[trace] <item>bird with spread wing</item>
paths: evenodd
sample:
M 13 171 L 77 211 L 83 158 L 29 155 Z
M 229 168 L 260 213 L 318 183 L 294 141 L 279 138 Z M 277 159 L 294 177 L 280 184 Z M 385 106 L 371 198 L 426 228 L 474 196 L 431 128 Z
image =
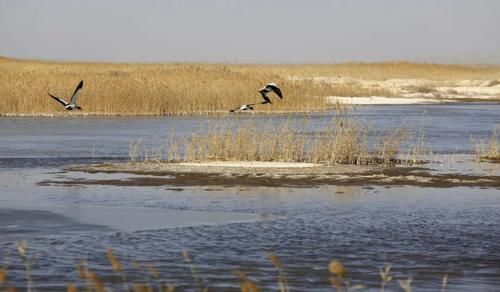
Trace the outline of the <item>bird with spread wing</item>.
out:
M 57 101 L 63 105 L 66 110 L 72 110 L 76 109 L 80 110 L 82 109 L 81 107 L 77 105 L 77 99 L 83 87 L 83 79 L 78 85 L 75 90 L 72 96 L 71 97 L 69 103 L 64 100 L 60 98 L 49 93 L 47 94 Z
M 281 89 L 274 83 L 268 83 L 267 85 L 259 90 L 259 92 L 262 96 L 264 100 L 264 101 L 257 103 L 249 104 L 245 104 L 238 107 L 234 109 L 231 109 L 230 112 L 254 110 L 254 106 L 260 104 L 268 104 L 266 103 L 272 104 L 270 97 L 269 98 L 268 93 L 273 92 L 282 100 L 283 96 Z

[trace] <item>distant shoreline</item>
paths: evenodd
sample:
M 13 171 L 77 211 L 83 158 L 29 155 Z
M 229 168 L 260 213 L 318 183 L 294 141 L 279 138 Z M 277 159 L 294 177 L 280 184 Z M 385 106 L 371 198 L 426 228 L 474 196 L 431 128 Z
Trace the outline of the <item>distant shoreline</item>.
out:
M 55 113 L 0 113 L 0 117 L 25 118 L 97 118 L 101 117 L 103 118 L 110 117 L 108 118 L 147 117 L 156 118 L 182 116 L 198 116 L 231 115 L 276 115 L 320 113 L 334 109 L 333 107 L 324 109 L 301 111 L 272 111 L 274 112 L 266 111 L 249 111 L 233 113 L 228 111 L 200 112 L 174 113 L 156 114 L 152 113 L 136 114 L 106 113 L 69 112 L 63 111 Z
M 201 112 L 171 113 L 165 113 L 161 114 L 149 113 L 125 114 L 119 113 L 103 113 L 71 112 L 63 111 L 52 113 L 0 113 L 0 118 L 93 118 L 155 118 L 185 116 L 206 116 L 208 117 L 220 115 L 228 116 L 241 115 L 266 115 L 284 115 L 295 114 L 299 115 L 304 114 L 320 114 L 335 110 L 336 109 L 332 106 L 324 109 L 301 111 L 250 111 L 234 113 L 227 111 Z M 424 100 L 420 99 L 413 100 L 410 98 L 386 97 L 379 97 L 375 96 L 369 97 L 340 97 L 330 96 L 326 98 L 333 104 L 338 100 L 344 107 L 367 106 L 397 106 L 428 105 L 446 105 L 487 104 L 500 104 L 500 100 L 496 99 L 491 99 L 444 100 L 428 99 Z

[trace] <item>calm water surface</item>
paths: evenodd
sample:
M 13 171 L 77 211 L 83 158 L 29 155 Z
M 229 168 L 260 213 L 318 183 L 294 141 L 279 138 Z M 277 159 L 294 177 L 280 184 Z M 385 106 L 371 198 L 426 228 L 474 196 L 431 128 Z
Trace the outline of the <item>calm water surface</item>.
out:
M 327 264 L 334 258 L 346 263 L 352 283 L 360 283 L 376 289 L 380 283 L 377 269 L 390 264 L 397 279 L 412 277 L 415 291 L 434 291 L 439 289 L 443 274 L 448 273 L 450 291 L 499 291 L 500 287 L 500 195 L 499 189 L 459 188 L 440 189 L 411 187 L 348 187 L 326 186 L 308 189 L 272 188 L 261 187 L 251 188 L 197 188 L 90 186 L 37 186 L 43 179 L 99 177 L 126 178 L 132 175 L 68 173 L 61 171 L 66 165 L 127 158 L 130 143 L 142 138 L 144 143 L 160 143 L 174 132 L 183 137 L 206 126 L 207 117 L 166 117 L 162 118 L 124 118 L 44 119 L 0 118 L 0 266 L 8 267 L 10 284 L 22 288 L 26 283 L 22 262 L 16 254 L 16 243 L 22 239 L 27 240 L 29 254 L 37 258 L 32 272 L 35 286 L 38 290 L 64 290 L 67 282 L 82 284 L 75 267 L 80 260 L 87 260 L 89 266 L 109 282 L 119 282 L 120 278 L 113 273 L 105 257 L 106 247 L 112 247 L 122 260 L 128 277 L 132 282 L 145 279 L 145 272 L 134 269 L 131 261 L 136 260 L 154 264 L 159 270 L 162 282 L 175 284 L 184 289 L 197 289 L 189 265 L 183 262 L 181 251 L 186 250 L 191 254 L 202 285 L 221 290 L 237 290 L 239 286 L 233 271 L 242 270 L 267 290 L 277 289 L 276 272 L 266 256 L 268 251 L 277 254 L 283 262 L 290 286 L 295 291 L 329 291 Z M 437 153 L 472 152 L 471 136 L 487 138 L 500 118 L 500 105 L 434 105 L 430 106 L 380 106 L 360 109 L 354 113 L 380 131 L 403 124 L 413 129 L 424 128 L 426 139 Z M 281 121 L 302 118 L 296 115 L 281 116 L 234 115 L 221 117 L 231 124 L 248 123 L 277 124 Z M 308 132 L 321 131 L 334 114 L 309 115 Z M 389 290 L 398 290 L 398 284 L 394 281 L 388 285 Z

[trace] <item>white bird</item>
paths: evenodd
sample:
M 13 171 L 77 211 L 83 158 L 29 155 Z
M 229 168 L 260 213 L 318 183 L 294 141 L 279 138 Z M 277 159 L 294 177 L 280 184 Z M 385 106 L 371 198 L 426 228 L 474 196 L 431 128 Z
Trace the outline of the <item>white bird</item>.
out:
M 75 90 L 72 96 L 71 95 L 70 101 L 69 103 L 64 100 L 49 93 L 47 94 L 50 96 L 54 99 L 60 103 L 64 106 L 66 110 L 72 110 L 76 109 L 81 110 L 82 108 L 76 104 L 77 100 L 78 97 L 83 87 L 83 79 L 78 85 Z
M 254 110 L 254 107 L 252 106 L 256 105 L 255 103 L 253 104 L 245 104 L 240 106 L 240 107 L 233 109 L 230 110 L 230 112 L 240 111 L 253 110 Z
M 271 92 L 272 92 L 276 93 L 282 100 L 283 96 L 282 93 L 279 87 L 274 83 L 268 83 L 267 85 L 259 90 L 264 100 L 265 101 L 261 104 L 272 103 L 268 95 L 267 94 Z

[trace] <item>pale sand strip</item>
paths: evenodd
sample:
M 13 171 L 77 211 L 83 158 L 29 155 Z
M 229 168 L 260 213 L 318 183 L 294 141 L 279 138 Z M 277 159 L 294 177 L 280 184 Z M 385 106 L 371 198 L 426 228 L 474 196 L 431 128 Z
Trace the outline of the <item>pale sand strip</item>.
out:
M 178 163 L 179 166 L 189 166 L 212 167 L 227 167 L 250 168 L 304 168 L 317 167 L 322 166 L 322 164 L 308 163 L 281 162 L 272 162 L 250 161 L 215 161 L 211 162 L 192 162 Z
M 453 100 L 441 99 L 419 98 L 390 97 L 375 96 L 369 97 L 349 97 L 329 96 L 327 98 L 329 103 L 335 103 L 359 105 L 395 105 L 418 104 L 433 104 L 447 102 L 453 102 Z

